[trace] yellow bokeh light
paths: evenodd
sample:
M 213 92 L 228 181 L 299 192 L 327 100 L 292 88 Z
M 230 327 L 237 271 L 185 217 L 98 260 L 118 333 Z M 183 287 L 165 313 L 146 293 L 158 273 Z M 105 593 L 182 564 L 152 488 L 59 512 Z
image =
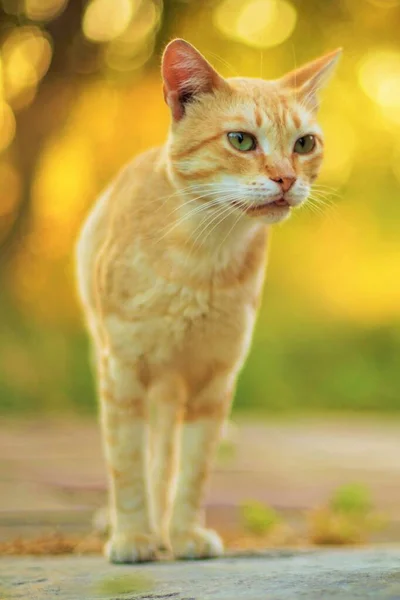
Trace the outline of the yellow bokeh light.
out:
M 382 8 L 392 8 L 397 6 L 400 4 L 400 0 L 368 0 L 369 3 L 375 6 Z
M 15 211 L 20 197 L 21 187 L 21 180 L 20 175 L 16 169 L 10 164 L 6 162 L 0 162 L 0 218 L 10 214 Z
M 132 18 L 134 11 L 134 5 L 132 0 L 92 0 L 87 7 L 83 19 L 83 31 L 87 38 L 96 42 L 106 42 L 114 40 L 126 30 Z
M 15 134 L 16 126 L 14 114 L 10 106 L 4 102 L 0 102 L 0 151 L 4 150 L 9 146 L 13 139 Z
M 395 175 L 399 182 L 400 184 L 400 144 L 398 144 L 395 148 L 393 153 L 392 164 L 392 168 Z
M 368 53 L 362 62 L 359 69 L 359 80 L 362 88 L 369 97 L 383 108 L 400 108 L 400 53 L 395 51 L 387 50 L 378 50 L 374 52 Z
M 93 161 L 90 141 L 82 135 L 72 133 L 67 137 L 51 142 L 43 153 L 33 188 L 33 214 L 36 219 L 53 219 L 59 222 L 69 222 L 76 219 L 77 213 L 84 209 L 83 199 L 92 189 L 92 175 Z M 71 178 L 71 173 L 75 174 Z
M 280 44 L 289 38 L 295 27 L 297 19 L 297 12 L 294 6 L 287 0 L 249 0 L 244 2 L 240 0 L 224 0 L 214 12 L 214 22 L 217 28 L 228 37 L 232 38 L 257 48 L 267 48 Z
M 353 165 L 356 148 L 356 134 L 350 121 L 343 117 L 338 115 L 331 115 L 324 122 L 324 135 L 325 139 L 324 152 L 324 160 L 322 174 L 322 178 L 335 182 L 335 184 L 344 183 L 350 176 Z
M 6 95 L 7 99 L 11 101 L 29 88 L 35 87 L 48 70 L 51 61 L 52 53 L 52 48 L 48 37 L 38 27 L 21 27 L 12 31 L 5 41 L 2 48 L 2 53 L 4 61 L 4 75 Z
M 145 40 L 145 42 L 130 45 L 128 49 L 125 44 L 122 51 L 120 46 L 116 47 L 108 47 L 106 54 L 106 62 L 109 67 L 117 71 L 130 71 L 139 69 L 144 66 L 151 57 L 154 49 L 154 44 L 153 40 Z
M 106 52 L 106 61 L 109 67 L 116 70 L 123 71 L 137 69 L 144 65 L 151 56 L 154 48 L 154 35 L 159 25 L 161 13 L 160 9 L 151 1 L 147 1 L 141 3 L 129 25 L 123 34 L 110 43 Z
M 25 13 L 28 18 L 32 20 L 43 21 L 47 21 L 53 19 L 61 14 L 61 12 L 67 7 L 68 0 L 25 0 Z

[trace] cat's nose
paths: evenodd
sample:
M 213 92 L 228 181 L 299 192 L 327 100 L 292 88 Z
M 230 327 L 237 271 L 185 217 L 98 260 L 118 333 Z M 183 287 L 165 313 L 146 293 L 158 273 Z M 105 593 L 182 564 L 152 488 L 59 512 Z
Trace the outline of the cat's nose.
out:
M 296 177 L 291 175 L 287 175 L 289 176 L 282 176 L 278 178 L 271 178 L 272 180 L 273 181 L 280 185 L 282 190 L 284 193 L 290 190 L 290 189 L 296 181 Z

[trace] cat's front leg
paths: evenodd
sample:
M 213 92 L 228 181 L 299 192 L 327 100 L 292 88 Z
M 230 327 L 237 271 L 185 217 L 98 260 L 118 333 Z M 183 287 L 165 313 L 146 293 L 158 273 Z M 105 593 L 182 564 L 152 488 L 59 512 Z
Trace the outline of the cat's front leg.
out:
M 203 527 L 202 506 L 206 483 L 223 424 L 231 403 L 233 384 L 233 377 L 224 375 L 213 379 L 199 395 L 188 403 L 183 426 L 181 452 L 181 465 L 178 488 L 173 514 L 170 537 L 173 553 L 176 558 L 191 559 L 197 558 L 216 557 L 223 554 L 223 544 L 221 539 L 215 531 Z
M 178 468 L 183 407 L 186 397 L 186 390 L 182 380 L 174 374 L 165 374 L 155 385 L 151 386 L 149 396 L 154 408 L 152 446 L 152 495 L 156 532 L 160 549 L 170 549 L 169 531 L 175 493 Z
M 106 462 L 109 480 L 111 535 L 104 551 L 111 562 L 126 563 L 145 561 L 154 559 L 156 554 L 156 541 L 150 508 L 148 479 L 149 465 L 148 430 L 146 410 L 145 390 L 136 375 L 134 365 L 128 364 L 113 356 L 103 356 L 100 372 L 100 387 L 101 419 Z

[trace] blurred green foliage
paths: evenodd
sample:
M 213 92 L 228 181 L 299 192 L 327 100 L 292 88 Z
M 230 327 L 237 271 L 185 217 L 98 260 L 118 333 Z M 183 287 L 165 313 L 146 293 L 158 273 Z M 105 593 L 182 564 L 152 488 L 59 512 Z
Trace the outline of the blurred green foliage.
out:
M 288 410 L 314 410 L 319 411 L 324 409 L 366 411 L 399 410 L 400 373 L 398 362 L 398 355 L 400 344 L 400 330 L 397 326 L 385 325 L 367 328 L 347 323 L 314 322 L 310 320 L 299 323 L 289 318 L 285 323 L 277 311 L 261 336 L 257 331 L 248 362 L 239 381 L 237 393 L 237 408 L 252 408 L 283 411 Z
M 361 484 L 353 483 L 344 485 L 335 490 L 326 506 L 318 507 L 310 512 L 308 516 L 309 530 L 309 537 L 312 542 L 319 545 L 343 545 L 363 543 L 367 542 L 372 533 L 384 527 L 385 521 L 375 510 L 369 489 Z
M 277 512 L 272 508 L 260 502 L 254 500 L 250 500 L 242 504 L 241 509 L 241 518 L 244 529 L 250 533 L 261 536 L 270 533 L 275 527 L 281 523 L 281 519 Z
M 330 501 L 330 508 L 334 511 L 343 513 L 352 516 L 360 516 L 367 515 L 372 510 L 373 506 L 370 490 L 362 484 L 353 483 L 342 486 L 335 491 Z

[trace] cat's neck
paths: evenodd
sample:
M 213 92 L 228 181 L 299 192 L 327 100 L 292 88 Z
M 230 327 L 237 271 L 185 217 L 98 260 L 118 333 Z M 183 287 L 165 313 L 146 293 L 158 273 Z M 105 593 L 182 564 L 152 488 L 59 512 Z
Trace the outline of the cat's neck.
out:
M 222 272 L 240 266 L 257 238 L 266 231 L 266 225 L 241 213 L 225 203 L 217 203 L 215 195 L 208 196 L 205 192 L 195 192 L 195 185 L 180 186 L 173 178 L 164 149 L 162 149 L 159 158 L 158 167 L 166 186 L 160 209 L 165 227 L 162 237 L 163 245 L 175 264 L 181 266 L 185 271 L 207 277 L 212 273 Z

